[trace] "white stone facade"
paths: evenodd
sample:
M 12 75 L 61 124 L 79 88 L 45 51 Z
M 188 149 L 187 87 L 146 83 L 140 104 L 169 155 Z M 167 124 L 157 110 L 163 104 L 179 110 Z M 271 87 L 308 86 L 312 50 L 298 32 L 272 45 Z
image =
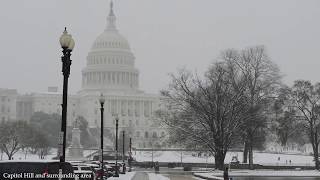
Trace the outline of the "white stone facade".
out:
M 0 89 L 0 115 L 1 121 L 13 120 L 17 119 L 16 107 L 16 103 L 18 95 L 17 91 L 13 89 Z

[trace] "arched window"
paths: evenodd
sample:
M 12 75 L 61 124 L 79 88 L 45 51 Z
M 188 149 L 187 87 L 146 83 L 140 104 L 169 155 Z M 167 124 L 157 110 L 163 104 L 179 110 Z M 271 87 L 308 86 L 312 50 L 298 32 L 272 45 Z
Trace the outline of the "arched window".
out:
M 154 131 L 152 137 L 155 138 L 157 138 L 157 133 L 155 132 Z

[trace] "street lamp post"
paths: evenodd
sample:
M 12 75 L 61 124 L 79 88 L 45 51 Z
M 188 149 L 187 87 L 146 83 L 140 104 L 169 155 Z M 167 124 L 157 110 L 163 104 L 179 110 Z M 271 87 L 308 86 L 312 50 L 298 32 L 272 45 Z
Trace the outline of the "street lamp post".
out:
M 123 152 L 122 150 L 122 154 L 123 168 L 122 166 L 123 170 L 122 168 L 122 173 L 125 174 L 125 132 L 124 130 L 122 136 L 123 134 L 123 141 L 122 148 Z
M 131 172 L 131 168 L 132 154 L 132 138 L 130 138 L 129 145 L 129 157 L 128 161 L 129 167 L 129 172 Z
M 116 120 L 116 171 L 114 177 L 119 177 L 118 166 L 117 162 L 118 158 L 118 123 L 119 119 L 117 115 Z
M 103 94 L 101 94 L 99 101 L 101 106 L 100 111 L 101 109 L 101 176 L 103 180 L 104 173 L 104 169 L 103 166 L 104 168 L 103 162 L 104 164 L 103 160 L 104 162 L 103 153 L 103 133 L 104 125 L 103 121 L 104 107 L 105 100 L 103 96 Z
M 64 79 L 63 82 L 63 96 L 62 101 L 63 99 L 62 106 L 62 120 L 61 124 L 60 141 L 59 155 L 60 161 L 61 163 L 65 162 L 65 158 L 66 140 L 66 135 L 67 115 L 67 102 L 68 84 L 68 80 L 70 73 L 70 68 L 72 60 L 70 59 L 71 53 L 75 45 L 75 43 L 71 35 L 67 33 L 66 27 L 60 39 L 60 44 L 63 50 L 63 56 L 61 57 L 62 63 L 62 71 Z M 62 144 L 62 148 L 61 150 L 61 146 Z

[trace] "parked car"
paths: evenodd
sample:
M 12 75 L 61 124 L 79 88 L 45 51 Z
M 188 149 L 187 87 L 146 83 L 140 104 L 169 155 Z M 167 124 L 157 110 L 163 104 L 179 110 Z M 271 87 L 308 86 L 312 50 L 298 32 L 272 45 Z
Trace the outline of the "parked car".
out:
M 75 179 L 73 175 L 74 171 L 71 164 L 68 162 L 61 163 L 58 161 L 16 161 L 11 160 L 7 161 L 0 161 L 0 173 L 2 176 L 12 174 L 16 175 L 18 177 L 13 177 L 13 179 L 51 179 L 58 180 L 59 178 L 55 176 L 59 175 L 59 170 L 61 166 L 62 172 L 62 176 L 66 178 L 63 179 L 70 180 L 75 180 Z M 11 178 L 8 178 L 4 177 L 4 178 L 9 179 Z M 22 177 L 19 176 L 21 175 Z
M 87 166 L 93 167 L 91 168 L 93 169 L 96 179 L 101 179 L 101 174 L 102 174 L 101 170 L 101 166 L 100 162 L 88 162 L 84 164 Z M 114 169 L 110 166 L 106 164 L 108 163 L 104 163 L 104 177 L 112 177 L 114 173 Z
M 117 162 L 117 167 L 118 173 L 121 173 L 126 172 L 126 167 L 125 163 L 121 162 Z M 114 172 L 115 172 L 116 168 L 116 163 L 114 162 L 108 162 L 108 165 L 112 167 Z

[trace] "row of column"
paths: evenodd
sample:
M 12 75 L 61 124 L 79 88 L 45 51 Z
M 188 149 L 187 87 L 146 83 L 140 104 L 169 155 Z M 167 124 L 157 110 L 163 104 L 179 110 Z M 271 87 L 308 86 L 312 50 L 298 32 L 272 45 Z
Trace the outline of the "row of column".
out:
M 116 115 L 117 114 L 120 116 L 140 117 L 142 116 L 147 117 L 151 117 L 153 108 L 152 101 L 138 100 L 131 100 L 111 99 L 106 99 L 105 106 L 106 111 L 111 113 L 112 114 Z
M 17 106 L 16 109 L 17 107 L 16 113 L 17 111 L 17 118 L 19 119 L 24 118 L 29 119 L 31 116 L 33 112 L 32 111 L 32 103 L 30 102 L 26 102 L 20 101 L 22 102 L 17 102 Z
M 128 72 L 88 72 L 83 74 L 82 81 L 83 85 L 87 85 L 104 84 L 111 84 L 126 85 L 134 87 L 138 87 L 138 73 Z
M 104 64 L 118 64 L 129 65 L 133 66 L 134 65 L 132 59 L 131 61 L 128 59 L 124 57 L 98 57 L 92 56 L 94 57 L 89 57 L 87 61 L 87 65 Z

